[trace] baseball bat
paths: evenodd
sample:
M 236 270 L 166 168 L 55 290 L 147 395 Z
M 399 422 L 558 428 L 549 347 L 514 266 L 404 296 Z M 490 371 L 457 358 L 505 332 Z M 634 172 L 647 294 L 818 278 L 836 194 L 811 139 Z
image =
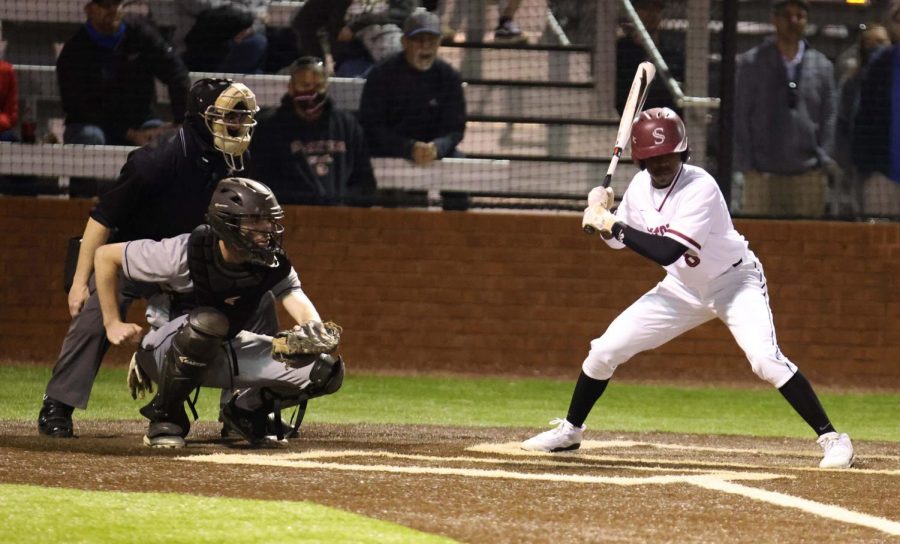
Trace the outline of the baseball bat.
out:
M 656 73 L 655 66 L 650 62 L 642 62 L 637 68 L 622 114 L 609 166 L 603 182 L 602 187 L 607 188 L 610 184 L 622 152 L 628 144 L 631 134 L 632 125 L 635 117 L 642 109 L 647 97 L 649 87 Z M 584 228 L 585 233 L 593 234 L 595 229 L 588 224 Z

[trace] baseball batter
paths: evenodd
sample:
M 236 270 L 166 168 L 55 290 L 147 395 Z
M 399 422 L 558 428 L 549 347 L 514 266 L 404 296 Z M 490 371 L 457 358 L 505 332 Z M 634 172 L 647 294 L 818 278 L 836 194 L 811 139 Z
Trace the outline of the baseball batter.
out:
M 642 167 L 627 189 L 615 214 L 608 210 L 615 200 L 611 188 L 595 188 L 589 195 L 582 225 L 595 228 L 613 250 L 627 247 L 664 267 L 667 273 L 664 279 L 616 318 L 601 337 L 593 340 L 574 390 L 566 419 L 550 422 L 557 426 L 522 443 L 525 450 L 552 452 L 578 449 L 582 439 L 585 419 L 605 389 L 616 368 L 640 352 L 654 348 L 711 319 L 718 318 L 726 324 L 759 377 L 775 386 L 803 419 L 812 427 L 824 452 L 820 468 L 850 468 L 855 458 L 848 434 L 837 434 L 808 381 L 778 347 L 763 268 L 743 236 L 735 230 L 724 198 L 713 178 L 704 169 L 684 163 L 690 155 L 684 124 L 677 114 L 668 108 L 654 108 L 640 113 L 632 128 L 632 156 Z

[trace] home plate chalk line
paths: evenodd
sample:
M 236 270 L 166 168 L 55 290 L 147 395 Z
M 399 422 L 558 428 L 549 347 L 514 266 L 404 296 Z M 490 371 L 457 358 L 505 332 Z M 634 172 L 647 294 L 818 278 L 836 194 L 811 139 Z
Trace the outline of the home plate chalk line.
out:
M 178 457 L 185 461 L 259 466 L 263 465 L 302 469 L 329 470 L 351 472 L 377 472 L 399 474 L 452 476 L 457 477 L 560 482 L 625 486 L 683 484 L 731 494 L 782 507 L 791 508 L 830 520 L 871 528 L 893 536 L 900 536 L 900 522 L 851 510 L 841 507 L 737 483 L 796 477 L 758 470 L 797 470 L 804 467 L 772 467 L 726 463 L 703 463 L 674 459 L 640 459 L 610 456 L 599 456 L 581 453 L 564 455 L 526 452 L 518 448 L 518 442 L 496 444 L 480 444 L 467 448 L 468 451 L 496 455 L 493 457 L 444 456 L 405 454 L 379 450 L 315 450 L 293 453 L 223 453 Z M 460 463 L 475 465 L 519 465 L 552 469 L 603 468 L 642 472 L 664 472 L 668 473 L 634 476 L 605 476 L 552 472 L 518 472 L 509 468 L 493 469 L 451 466 Z M 708 451 L 712 448 L 619 441 L 586 441 L 582 443 L 582 450 L 646 446 L 668 449 Z M 874 473 L 898 476 L 900 471 L 878 471 L 853 469 L 846 474 Z M 713 449 L 713 451 L 737 453 L 762 453 L 758 450 L 729 449 Z M 348 462 L 354 458 L 384 461 L 364 464 Z M 661 464 L 689 464 L 691 468 L 658 466 Z M 403 461 L 407 464 L 386 464 L 391 459 Z M 780 452 L 806 456 L 798 452 Z M 639 463 L 632 467 L 623 462 Z M 753 472 L 734 470 L 750 468 Z M 699 464 L 710 468 L 696 468 Z M 645 466 L 649 462 L 657 466 Z

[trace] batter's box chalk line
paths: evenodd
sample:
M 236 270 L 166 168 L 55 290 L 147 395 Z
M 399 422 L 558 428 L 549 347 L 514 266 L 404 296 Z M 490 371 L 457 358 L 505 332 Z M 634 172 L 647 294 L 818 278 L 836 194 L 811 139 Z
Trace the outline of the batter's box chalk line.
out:
M 728 461 L 721 462 L 687 459 L 683 457 L 664 458 L 660 457 L 644 458 L 633 455 L 615 454 L 606 456 L 587 453 L 584 451 L 611 449 L 642 449 L 644 454 L 649 450 L 733 454 L 746 454 L 760 456 L 769 456 L 780 459 L 787 457 L 820 458 L 821 452 L 790 450 L 725 448 L 616 440 L 606 441 L 587 440 L 582 442 L 579 450 L 553 453 L 527 451 L 520 448 L 521 442 L 485 443 L 466 448 L 467 451 L 516 456 L 563 458 L 564 457 L 603 462 L 614 462 L 653 463 L 663 465 L 686 465 L 715 468 L 727 467 L 745 469 L 766 469 L 820 472 L 824 470 L 813 466 L 772 466 Z M 900 476 L 900 469 L 870 469 L 854 468 L 850 471 L 854 474 L 876 474 L 894 476 Z M 866 455 L 865 458 L 892 461 L 900 461 L 900 456 L 882 455 Z
M 314 450 L 306 452 L 276 454 L 224 453 L 178 457 L 186 461 L 240 465 L 288 467 L 300 470 L 381 473 L 404 475 L 422 475 L 582 484 L 627 486 L 683 484 L 740 496 L 777 506 L 799 510 L 832 521 L 857 525 L 880 531 L 889 535 L 900 536 L 900 522 L 798 497 L 741 484 L 736 481 L 757 481 L 796 477 L 765 472 L 741 472 L 733 470 L 702 470 L 698 469 L 611 465 L 607 468 L 636 471 L 663 471 L 676 473 L 642 476 L 607 476 L 561 473 L 560 468 L 586 468 L 585 463 L 574 463 L 571 456 L 537 454 L 540 458 L 518 449 L 518 443 L 484 444 L 467 448 L 473 452 L 503 454 L 501 457 L 438 456 L 428 455 L 403 454 L 379 450 Z M 479 465 L 502 465 L 545 466 L 553 472 L 518 472 L 509 468 L 495 469 L 445 466 L 460 463 Z M 623 458 L 615 457 L 604 458 L 581 454 L 579 460 L 587 459 L 601 462 L 605 459 L 621 462 Z M 369 463 L 339 462 L 361 458 Z M 387 464 L 391 459 L 407 463 L 403 465 Z M 508 455 L 513 452 L 511 444 L 516 445 L 515 457 Z M 592 463 L 588 468 L 602 468 Z

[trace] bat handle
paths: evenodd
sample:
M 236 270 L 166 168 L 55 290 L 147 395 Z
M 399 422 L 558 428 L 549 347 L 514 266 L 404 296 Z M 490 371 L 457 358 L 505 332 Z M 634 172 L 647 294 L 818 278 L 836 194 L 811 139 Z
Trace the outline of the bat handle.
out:
M 593 235 L 596 231 L 596 229 L 590 225 L 585 225 L 583 228 L 584 233 L 588 235 Z

